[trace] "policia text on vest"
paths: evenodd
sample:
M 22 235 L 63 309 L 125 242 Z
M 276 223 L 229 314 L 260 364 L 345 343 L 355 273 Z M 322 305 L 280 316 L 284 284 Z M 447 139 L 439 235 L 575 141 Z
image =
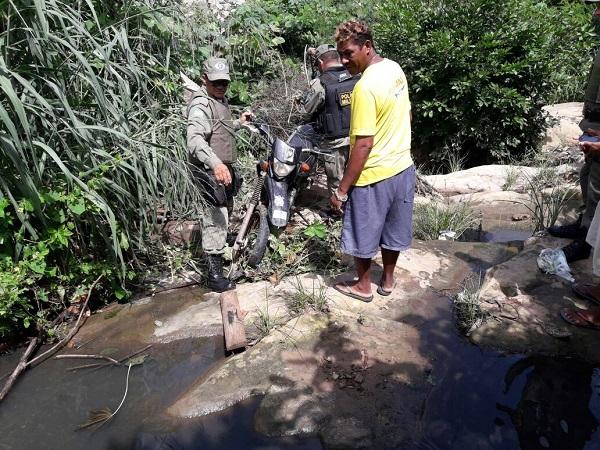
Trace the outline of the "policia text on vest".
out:
M 358 75 L 354 77 L 342 67 L 337 67 L 325 71 L 319 79 L 325 91 L 325 100 L 323 108 L 317 119 L 319 131 L 326 139 L 336 139 L 348 136 L 350 125 L 350 107 L 352 90 L 359 79 Z

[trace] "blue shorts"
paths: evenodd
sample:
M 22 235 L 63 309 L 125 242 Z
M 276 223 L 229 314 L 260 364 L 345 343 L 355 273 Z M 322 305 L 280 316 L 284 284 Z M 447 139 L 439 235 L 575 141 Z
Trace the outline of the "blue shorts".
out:
M 376 183 L 365 186 L 354 186 L 349 192 L 349 197 L 344 210 L 342 234 L 341 239 L 341 249 L 344 253 L 361 258 L 372 258 L 377 254 L 379 247 L 395 251 L 401 251 L 409 248 L 412 240 L 412 220 L 416 175 L 414 164 L 396 175 Z

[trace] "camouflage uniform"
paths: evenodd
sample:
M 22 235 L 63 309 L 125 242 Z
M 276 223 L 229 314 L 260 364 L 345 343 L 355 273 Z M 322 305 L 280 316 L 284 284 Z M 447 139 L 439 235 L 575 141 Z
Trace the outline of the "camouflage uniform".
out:
M 586 157 L 585 162 L 580 171 L 580 182 L 584 206 L 581 224 L 584 227 L 589 228 L 595 212 L 596 206 L 600 198 L 600 159 L 597 155 L 592 157 Z M 589 128 L 600 130 L 600 50 L 598 50 L 595 56 L 592 69 L 589 76 L 584 99 L 584 117 L 579 126 L 584 132 Z
M 580 172 L 580 184 L 583 202 L 579 218 L 575 223 L 547 228 L 550 234 L 558 237 L 575 238 L 573 242 L 562 248 L 568 263 L 589 257 L 591 246 L 586 242 L 585 237 L 594 216 L 600 197 L 600 158 L 596 156 L 587 156 Z M 600 131 L 600 50 L 597 50 L 587 84 L 584 99 L 583 118 L 579 125 L 583 132 L 590 128 Z M 600 17 L 595 12 L 592 20 L 597 31 Z M 598 4 L 600 0 L 585 0 L 585 3 L 591 3 Z
M 235 162 L 237 156 L 235 151 L 234 132 L 240 128 L 240 120 L 232 120 L 227 100 L 220 101 L 209 96 L 204 86 L 192 97 L 188 104 L 187 111 L 188 124 L 187 129 L 187 146 L 189 157 L 195 171 L 203 171 L 208 173 L 212 176 L 211 170 L 222 163 L 229 166 Z M 215 206 L 207 204 L 201 217 L 202 227 L 202 247 L 205 253 L 215 255 L 222 255 L 226 244 L 229 210 L 233 204 L 233 196 L 228 193 L 227 206 Z
M 325 158 L 325 170 L 327 177 L 328 190 L 330 195 L 337 189 L 344 173 L 349 153 L 349 146 L 350 142 L 349 137 L 334 139 L 324 139 L 320 148 L 326 152 L 331 153 L 331 157 Z M 325 102 L 325 90 L 318 77 L 310 82 L 309 90 L 305 95 L 304 99 L 301 105 L 302 119 L 305 122 L 311 122 L 323 107 Z

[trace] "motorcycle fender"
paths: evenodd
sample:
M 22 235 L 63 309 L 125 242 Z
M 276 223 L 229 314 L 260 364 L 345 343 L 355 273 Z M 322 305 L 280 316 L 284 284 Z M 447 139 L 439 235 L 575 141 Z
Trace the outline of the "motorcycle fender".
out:
M 266 179 L 266 189 L 268 196 L 268 214 L 269 222 L 274 226 L 279 227 L 283 227 L 287 225 L 289 218 L 289 202 L 288 185 L 286 181 L 277 181 L 270 177 Z

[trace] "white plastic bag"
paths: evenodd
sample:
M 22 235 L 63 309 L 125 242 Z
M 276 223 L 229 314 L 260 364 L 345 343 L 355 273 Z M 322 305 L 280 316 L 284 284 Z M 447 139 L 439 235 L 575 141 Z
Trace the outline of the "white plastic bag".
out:
M 572 277 L 571 272 L 564 253 L 562 249 L 558 248 L 556 249 L 543 249 L 537 259 L 537 265 L 544 273 L 556 275 L 570 282 L 574 282 L 574 278 Z
M 442 230 L 439 235 L 438 240 L 455 240 L 456 238 L 456 232 L 451 230 Z

